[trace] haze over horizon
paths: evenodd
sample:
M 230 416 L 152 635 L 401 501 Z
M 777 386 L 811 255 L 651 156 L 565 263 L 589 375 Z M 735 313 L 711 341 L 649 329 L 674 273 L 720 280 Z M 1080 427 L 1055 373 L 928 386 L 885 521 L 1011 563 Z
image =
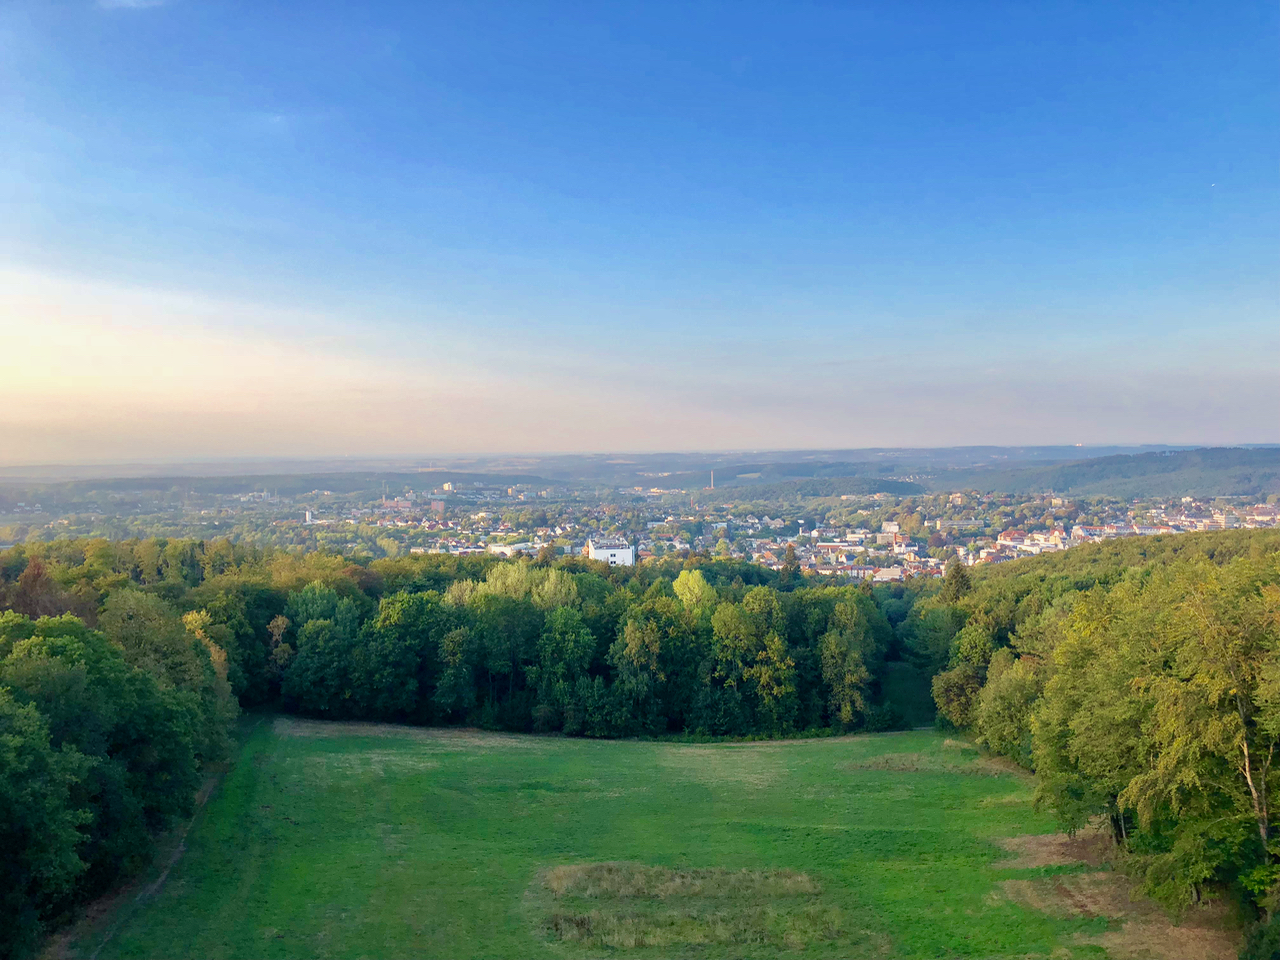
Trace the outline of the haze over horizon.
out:
M 0 206 L 0 465 L 248 457 L 404 457 L 461 454 L 1154 443 L 1207 445 L 1280 442 L 1280 81 L 1280 13 L 1273 3 L 1230 3 L 1199 14 L 1168 4 L 617 4 L 251 5 L 175 0 L 106 0 L 50 4 L 19 0 L 0 10 Z

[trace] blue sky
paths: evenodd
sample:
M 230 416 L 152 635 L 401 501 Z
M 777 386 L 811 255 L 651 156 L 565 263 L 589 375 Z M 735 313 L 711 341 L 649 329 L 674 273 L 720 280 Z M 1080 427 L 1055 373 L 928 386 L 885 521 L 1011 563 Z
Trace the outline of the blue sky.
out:
M 18 3 L 0 8 L 0 204 L 0 319 L 21 346 L 0 363 L 0 418 L 13 460 L 250 455 L 1092 442 L 1280 441 L 1280 57 L 1280 16 L 1274 3 L 458 3 L 224 3 L 202 0 Z

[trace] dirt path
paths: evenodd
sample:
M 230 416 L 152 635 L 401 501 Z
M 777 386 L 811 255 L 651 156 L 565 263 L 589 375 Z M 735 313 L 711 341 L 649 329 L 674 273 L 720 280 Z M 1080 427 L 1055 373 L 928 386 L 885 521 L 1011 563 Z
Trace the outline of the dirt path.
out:
M 212 793 L 232 767 L 232 763 L 210 764 L 210 775 L 205 778 L 195 800 L 195 808 L 191 817 L 159 842 L 152 870 L 104 894 L 83 907 L 79 919 L 62 930 L 50 936 L 40 954 L 40 960 L 80 960 L 85 956 L 77 947 L 85 941 L 99 940 L 87 960 L 95 960 L 123 923 L 141 905 L 154 898 L 162 889 L 172 870 L 186 851 L 185 840 Z M 149 883 L 146 879 L 159 864 L 164 864 L 158 876 Z M 246 741 L 262 722 L 261 717 L 244 736 Z M 109 920 L 111 924 L 98 940 L 100 927 Z

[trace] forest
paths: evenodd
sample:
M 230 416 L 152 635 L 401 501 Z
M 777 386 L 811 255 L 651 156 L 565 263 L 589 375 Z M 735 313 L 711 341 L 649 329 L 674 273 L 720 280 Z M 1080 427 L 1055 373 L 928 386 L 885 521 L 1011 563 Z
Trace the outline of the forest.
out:
M 1207 448 L 1099 456 L 1081 460 L 1043 464 L 1012 463 L 1000 467 L 966 468 L 938 472 L 929 486 L 934 490 L 974 489 L 1019 494 L 1050 490 L 1062 491 L 1072 496 L 1109 496 L 1126 500 L 1138 497 L 1262 496 L 1280 492 L 1280 449 L 1273 447 L 1250 448 Z
M 1196 536 L 1129 539 L 997 567 L 972 580 L 959 567 L 950 572 L 941 590 L 914 603 L 899 632 L 913 649 L 934 651 L 932 688 L 942 721 L 973 733 L 979 744 L 1037 774 L 1037 802 L 1050 808 L 1069 832 L 1100 822 L 1108 824 L 1125 869 L 1142 881 L 1145 891 L 1177 912 L 1207 897 L 1233 896 L 1263 918 L 1268 947 L 1250 955 L 1269 956 L 1280 939 L 1271 920 L 1280 906 L 1280 856 L 1272 805 L 1280 780 L 1280 538 L 1274 530 Z
M 1235 894 L 1266 918 L 1276 905 L 1280 867 L 1270 812 L 1280 726 L 1280 536 L 1270 530 L 1120 540 L 987 568 L 952 567 L 945 578 L 878 587 L 818 582 L 789 564 L 778 570 L 696 554 L 618 568 L 581 559 L 414 556 L 374 560 L 256 548 L 221 540 L 64 540 L 0 551 L 0 805 L 14 813 L 3 822 L 4 953 L 20 955 L 77 906 L 148 861 L 152 838 L 190 810 L 201 780 L 226 756 L 230 727 L 241 709 L 274 709 L 323 718 L 367 719 L 593 737 L 769 737 L 893 729 L 921 722 L 931 683 L 940 723 L 969 731 L 989 750 L 1036 772 L 1041 799 L 1070 830 L 1102 817 L 1150 890 L 1175 909 L 1202 897 Z

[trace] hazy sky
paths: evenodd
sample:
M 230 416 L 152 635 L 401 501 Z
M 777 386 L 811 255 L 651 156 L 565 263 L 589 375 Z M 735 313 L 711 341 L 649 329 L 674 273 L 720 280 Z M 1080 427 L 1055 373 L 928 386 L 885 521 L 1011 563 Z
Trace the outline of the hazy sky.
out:
M 427 455 L 453 452 L 1137 442 L 1280 442 L 1280 10 L 1275 3 L 702 3 L 484 3 L 219 2 L 215 0 L 13 0 L 0 6 L 0 463 L 267 455 Z

